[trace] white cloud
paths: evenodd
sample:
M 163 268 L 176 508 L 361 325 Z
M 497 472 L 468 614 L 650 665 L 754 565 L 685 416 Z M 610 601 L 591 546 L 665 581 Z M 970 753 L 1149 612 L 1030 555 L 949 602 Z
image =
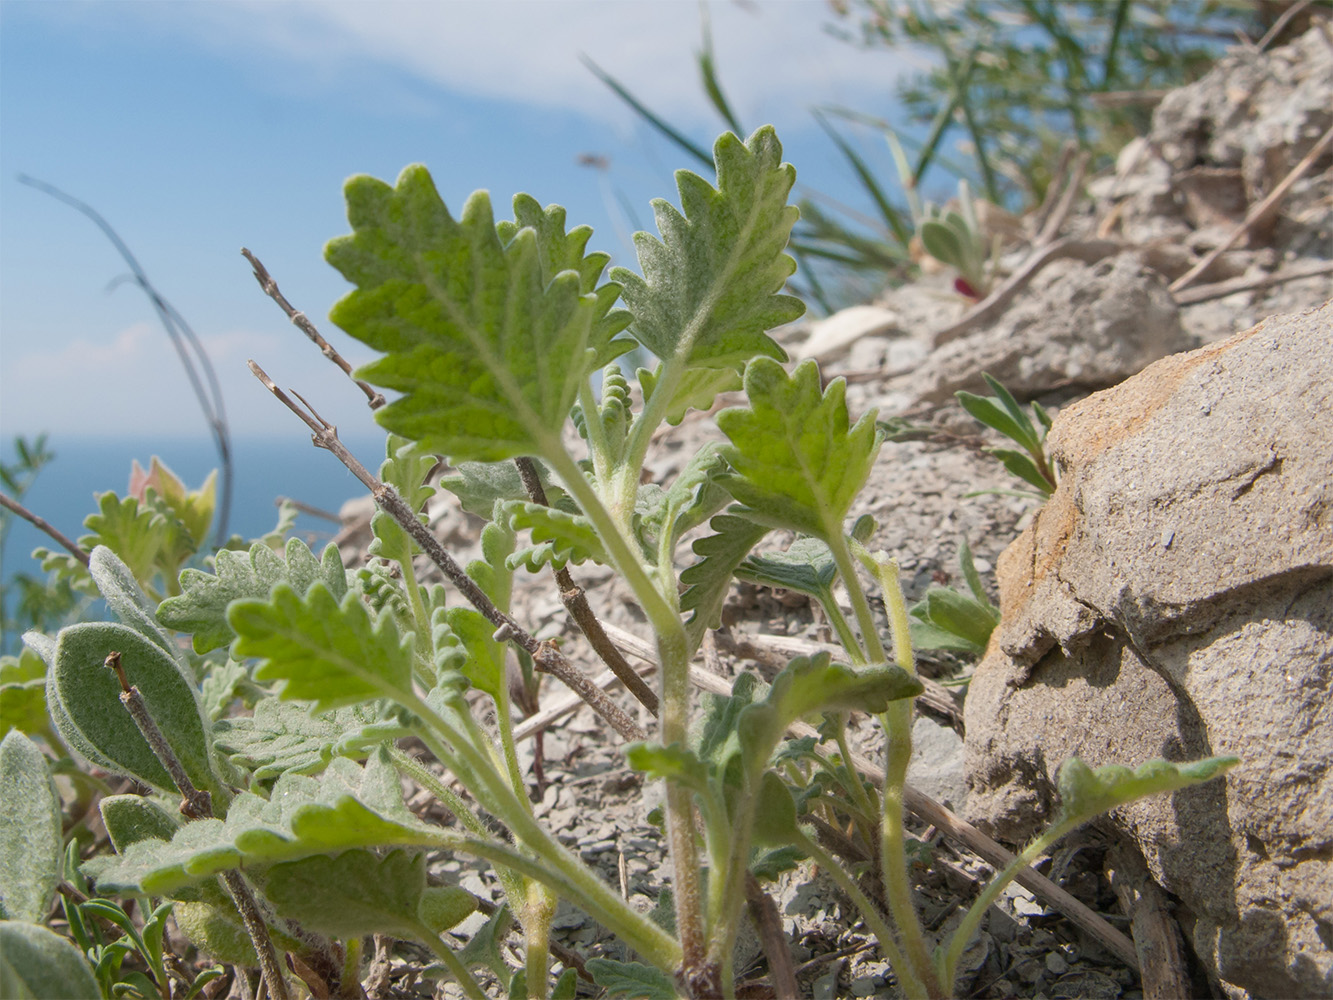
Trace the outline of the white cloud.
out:
M 622 127 L 635 116 L 580 60 L 588 56 L 652 108 L 686 127 L 717 122 L 700 85 L 694 54 L 701 46 L 701 7 L 689 0 L 406 0 L 301 3 L 249 0 L 236 3 L 106 4 L 100 12 L 118 17 L 152 17 L 151 30 L 169 30 L 219 50 L 251 59 L 261 50 L 305 74 L 304 86 L 327 85 L 369 65 L 395 67 L 423 81 L 458 92 L 580 112 Z M 719 74 L 738 115 L 745 121 L 770 120 L 786 108 L 822 103 L 883 103 L 899 76 L 919 63 L 902 52 L 861 53 L 824 30 L 833 18 L 825 0 L 715 0 L 707 5 Z

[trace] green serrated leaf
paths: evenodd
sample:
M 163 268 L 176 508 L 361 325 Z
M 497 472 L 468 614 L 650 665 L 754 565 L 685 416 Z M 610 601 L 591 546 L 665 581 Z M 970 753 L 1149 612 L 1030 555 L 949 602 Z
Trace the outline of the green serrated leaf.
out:
M 268 800 L 252 792 L 243 792 L 232 801 L 225 820 L 198 820 L 185 825 L 167 842 L 147 839 L 131 844 L 122 855 L 94 857 L 82 867 L 102 891 L 172 895 L 230 868 L 259 866 L 354 848 L 409 846 L 439 847 L 447 836 L 438 828 L 419 821 L 403 804 L 397 772 L 383 751 L 373 753 L 364 768 L 345 758 L 335 758 L 317 779 L 288 772 L 278 779 Z
M 731 584 L 734 570 L 771 528 L 750 518 L 748 510 L 736 507 L 735 512 L 719 514 L 708 522 L 715 533 L 693 542 L 692 550 L 700 559 L 680 573 L 679 580 L 686 587 L 681 596 L 681 610 L 694 612 L 685 625 L 692 650 L 697 649 L 705 631 L 720 626 L 722 607 Z
M 669 526 L 669 536 L 666 541 L 667 554 L 674 552 L 676 543 L 683 534 L 707 520 L 730 502 L 730 496 L 716 480 L 728 468 L 720 452 L 721 442 L 706 442 L 664 490 L 652 483 L 642 485 L 636 498 L 635 529 L 648 551 L 655 552 L 659 549 L 664 525 Z
M 365 757 L 371 747 L 405 733 L 398 725 L 384 719 L 381 712 L 373 706 L 355 705 L 316 715 L 310 715 L 309 705 L 267 698 L 259 701 L 252 716 L 218 720 L 214 727 L 216 747 L 229 754 L 232 763 L 252 773 L 255 780 L 266 781 L 286 773 L 312 774 L 322 770 L 336 756 Z
M 786 551 L 771 551 L 748 556 L 737 568 L 735 575 L 740 579 L 763 586 L 800 592 L 822 600 L 829 595 L 837 574 L 836 564 L 826 543 L 816 538 L 802 537 L 793 541 Z
M 516 220 L 497 222 L 497 232 L 503 243 L 510 243 L 524 227 L 535 232 L 543 280 L 547 285 L 561 272 L 573 270 L 579 274 L 581 293 L 597 295 L 599 310 L 595 326 L 595 341 L 602 346 L 593 366 L 599 369 L 636 346 L 632 337 L 615 337 L 631 323 L 632 316 L 627 310 L 611 308 L 619 298 L 620 286 L 612 282 L 597 284 L 610 258 L 608 254 L 600 252 L 586 253 L 586 245 L 594 230 L 587 226 L 579 226 L 565 233 L 566 210 L 554 204 L 542 209 L 537 200 L 526 194 L 517 194 L 512 201 Z
M 798 657 L 778 674 L 764 699 L 746 708 L 737 722 L 745 765 L 753 770 L 764 767 L 788 726 L 799 718 L 818 712 L 857 709 L 871 713 L 883 713 L 889 702 L 919 695 L 924 687 L 916 677 L 896 665 L 857 669 L 831 663 L 830 653 L 821 653 L 811 657 Z
M 468 653 L 466 661 L 456 668 L 460 670 L 472 685 L 485 692 L 498 702 L 502 696 L 502 688 L 505 683 L 505 661 L 506 645 L 495 641 L 492 636 L 496 628 L 484 617 L 472 608 L 458 607 L 446 610 L 445 617 L 449 627 Z
M 248 552 L 218 551 L 215 562 L 215 575 L 188 568 L 181 573 L 180 580 L 184 593 L 162 602 L 157 611 L 157 621 L 172 629 L 193 634 L 193 646 L 196 652 L 203 653 L 231 642 L 235 634 L 227 619 L 227 609 L 232 601 L 244 599 L 266 599 L 275 584 L 286 583 L 302 595 L 316 581 L 321 581 L 339 601 L 347 592 L 347 578 L 335 545 L 327 546 L 318 560 L 301 540 L 293 538 L 288 541 L 282 557 L 262 543 L 255 543 Z
M 42 923 L 59 881 L 63 851 L 60 802 L 44 755 L 22 732 L 11 731 L 0 742 L 0 801 L 6 804 L 0 811 L 0 919 Z
M 224 663 L 211 662 L 200 686 L 200 699 L 207 717 L 215 722 L 225 715 L 245 682 L 249 680 L 249 674 L 245 667 L 232 658 L 228 658 Z
M 0 921 L 0 995 L 15 1000 L 87 1000 L 103 995 L 85 958 L 73 944 L 43 926 L 21 921 Z
M 842 523 L 873 465 L 880 443 L 873 410 L 850 427 L 845 401 L 845 381 L 836 378 L 821 392 L 819 370 L 813 360 L 801 363 L 790 377 L 776 361 L 759 357 L 747 369 L 744 381 L 750 406 L 727 409 L 718 414 L 717 423 L 733 444 L 723 452 L 738 474 L 721 477 L 721 482 L 735 498 L 754 511 L 754 517 L 772 526 L 789 528 L 826 540 L 842 534 Z
M 303 598 L 287 583 L 278 584 L 266 600 L 235 600 L 228 609 L 228 622 L 238 637 L 233 649 L 237 657 L 256 656 L 264 659 L 253 675 L 258 681 L 283 680 L 282 699 L 311 701 L 318 713 L 382 697 L 410 697 L 413 635 L 400 635 L 389 614 L 373 619 L 356 593 L 348 593 L 340 604 L 324 582 L 314 582 Z
M 581 563 L 590 559 L 606 566 L 610 562 L 595 528 L 587 517 L 524 500 L 515 500 L 504 503 L 503 508 L 513 531 L 530 530 L 533 545 L 520 549 L 507 559 L 507 564 L 512 570 L 522 566 L 534 573 L 548 562 L 559 568 L 570 562 Z
M 1150 795 L 1173 791 L 1201 783 L 1222 775 L 1240 762 L 1235 756 L 1216 756 L 1181 764 L 1158 759 L 1147 762 L 1134 769 L 1112 764 L 1093 770 L 1077 757 L 1070 758 L 1061 765 L 1057 777 L 1060 805 L 1056 823 L 1082 822 L 1122 805 Z
M 542 242 L 533 228 L 517 228 L 506 243 L 498 235 L 488 194 L 476 191 L 468 200 L 458 221 L 450 215 L 424 166 L 405 168 L 394 187 L 364 175 L 350 179 L 345 191 L 353 234 L 330 241 L 325 258 L 357 288 L 334 305 L 330 318 L 352 336 L 384 354 L 359 370 L 357 376 L 401 395 L 375 414 L 381 426 L 454 459 L 488 461 L 539 454 L 557 438 L 581 386 L 608 348 L 604 319 L 610 307 L 609 297 L 582 293 L 580 273 L 565 270 L 547 282 L 542 275 Z
M 23 648 L 17 657 L 6 656 L 0 659 L 0 736 L 15 730 L 31 735 L 49 731 L 49 718 L 46 703 L 46 663 L 31 649 Z
M 784 251 L 799 211 L 786 203 L 795 178 L 794 168 L 781 162 L 781 145 L 772 126 L 764 126 L 743 142 L 731 132 L 720 137 L 713 148 L 718 188 L 692 172 L 681 170 L 676 175 L 682 210 L 658 198 L 653 204 L 660 240 L 642 232 L 634 235 L 642 277 L 619 267 L 610 276 L 624 285 L 623 299 L 635 317 L 631 332 L 658 358 L 679 368 L 739 368 L 756 355 L 785 360 L 785 352 L 765 332 L 800 316 L 805 307 L 796 299 L 780 293 L 796 264 Z
M 380 933 L 396 937 L 420 940 L 428 932 L 416 915 L 426 886 L 426 854 L 396 850 L 382 857 L 367 850 L 353 849 L 333 857 L 319 855 L 271 866 L 266 875 L 264 893 L 280 914 L 317 933 L 345 939 Z
M 174 783 L 145 740 L 120 699 L 121 688 L 115 672 L 104 665 L 109 654 L 117 651 L 128 682 L 138 688 L 147 709 L 195 786 L 225 797 L 221 782 L 212 769 L 210 730 L 193 682 L 185 676 L 179 663 L 155 643 L 125 626 L 113 623 L 81 623 L 63 629 L 58 636 L 54 664 L 48 680 L 47 701 L 62 736 L 71 747 L 98 765 L 119 774 L 129 775 L 156 789 L 175 792 Z
M 146 582 L 156 574 L 159 557 L 171 546 L 173 529 L 171 519 L 162 511 L 141 503 L 134 497 L 121 498 L 111 491 L 96 495 L 100 511 L 87 517 L 84 522 L 91 534 L 79 538 L 79 547 L 90 552 L 100 544 L 112 550 L 129 568 L 137 581 Z
M 464 510 L 479 517 L 491 520 L 496 501 L 523 500 L 530 499 L 517 469 L 512 461 L 492 462 L 460 462 L 456 467 L 457 474 L 440 478 L 440 485 L 457 496 Z M 537 460 L 538 475 L 550 504 L 571 513 L 577 513 L 577 508 L 551 476 L 545 465 Z
M 671 978 L 658 969 L 635 962 L 625 962 L 597 958 L 586 961 L 585 967 L 597 985 L 606 991 L 605 996 L 609 998 L 624 998 L 628 1000 L 676 1000 L 679 994 Z

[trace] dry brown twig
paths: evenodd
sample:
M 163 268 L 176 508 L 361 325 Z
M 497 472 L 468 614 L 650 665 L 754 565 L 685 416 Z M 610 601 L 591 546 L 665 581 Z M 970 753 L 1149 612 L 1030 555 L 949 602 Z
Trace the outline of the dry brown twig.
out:
M 303 312 L 295 309 L 281 292 L 276 282 L 259 259 L 245 247 L 240 251 L 252 266 L 254 276 L 266 295 L 274 300 L 296 327 L 318 346 L 324 356 L 338 366 L 363 392 L 371 409 L 376 409 L 385 405 L 385 397 L 376 391 L 367 383 L 355 377 L 349 363 L 326 340 Z
M 69 552 L 87 568 L 90 564 L 90 556 L 74 542 L 42 518 L 30 511 L 19 502 L 0 491 L 0 505 L 27 521 L 53 539 Z
M 312 429 L 312 443 L 333 453 L 372 494 L 378 507 L 390 515 L 412 538 L 432 562 L 463 595 L 465 599 L 495 627 L 497 641 L 512 641 L 529 652 L 538 669 L 551 674 L 575 691 L 627 740 L 644 739 L 645 733 L 629 716 L 549 642 L 540 642 L 511 617 L 497 608 L 391 486 L 385 484 L 367 470 L 339 440 L 336 427 L 325 420 L 298 394 L 294 393 L 304 406 L 298 406 L 252 359 L 248 364 L 252 372 L 268 390 Z
M 1189 286 L 1242 237 L 1268 218 L 1291 188 L 1313 165 L 1323 154 L 1333 147 L 1333 127 L 1330 127 L 1308 152 L 1274 188 L 1271 192 L 1248 212 L 1245 219 L 1234 228 L 1227 238 L 1207 254 L 1186 273 L 1172 282 L 1169 289 L 1173 295 Z

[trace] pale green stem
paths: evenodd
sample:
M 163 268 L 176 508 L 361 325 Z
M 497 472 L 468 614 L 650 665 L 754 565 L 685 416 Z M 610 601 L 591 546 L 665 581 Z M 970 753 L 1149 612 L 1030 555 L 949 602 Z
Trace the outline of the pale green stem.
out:
M 798 827 L 795 843 L 817 865 L 834 879 L 856 906 L 867 926 L 878 940 L 882 951 L 893 969 L 903 993 L 909 997 L 926 996 L 926 989 L 899 949 L 895 935 L 874 904 L 864 893 L 835 857 Z
M 826 538 L 845 587 L 859 627 L 867 661 L 871 663 L 882 663 L 886 661 L 886 655 L 866 596 L 856 571 L 856 564 L 840 529 L 829 532 Z
M 485 825 L 472 811 L 461 797 L 446 785 L 432 772 L 418 761 L 397 747 L 389 747 L 389 753 L 396 767 L 439 800 L 463 826 L 479 836 L 486 836 L 488 831 Z
M 828 593 L 826 600 L 821 598 L 820 603 L 832 627 L 837 635 L 839 643 L 850 658 L 853 665 L 863 665 L 866 661 L 862 650 L 856 636 L 832 593 Z
M 360 979 L 360 966 L 363 955 L 363 937 L 353 937 L 344 940 L 344 957 L 340 979 L 342 984 L 359 983 Z
M 413 618 L 420 645 L 424 648 L 429 648 L 431 635 L 430 620 L 420 593 L 420 588 L 416 578 L 413 560 L 410 550 L 415 545 L 409 541 L 409 554 L 396 561 L 399 566 L 412 609 Z
M 681 959 L 680 945 L 643 915 L 636 912 L 552 835 L 542 828 L 483 752 L 465 742 L 462 734 L 415 695 L 398 699 L 430 729 L 443 735 L 458 751 L 452 755 L 429 731 L 418 734 L 432 751 L 456 762 L 450 767 L 482 804 L 502 821 L 535 858 L 487 840 L 474 844 L 469 837 L 448 846 L 468 851 L 548 885 L 575 902 L 665 972 L 674 972 Z
M 424 925 L 418 925 L 418 937 L 447 968 L 465 994 L 472 1000 L 487 1000 L 487 995 L 456 954 L 441 938 Z
M 529 880 L 527 896 L 521 921 L 525 940 L 525 966 L 528 997 L 532 1000 L 543 1000 L 549 993 L 550 927 L 556 904 L 555 898 L 547 887 L 534 880 Z
M 597 405 L 589 380 L 585 380 L 579 390 L 579 402 L 584 415 L 586 432 L 596 480 L 599 484 L 607 483 L 611 475 L 609 464 L 609 451 L 604 428 L 599 418 Z
M 939 959 L 939 980 L 950 990 L 955 978 L 958 964 L 966 947 L 975 935 L 987 909 L 1022 871 L 1045 852 L 1048 848 L 1081 822 L 1076 816 L 1058 824 L 1043 833 L 1007 864 L 991 881 L 970 907 L 951 938 L 948 948 Z
M 899 928 L 908 959 L 933 996 L 941 995 L 936 970 L 912 901 L 905 841 L 903 790 L 912 752 L 911 732 L 913 699 L 902 699 L 891 703 L 880 717 L 886 736 L 886 758 L 881 827 L 881 860 L 887 904 Z M 898 665 L 907 672 L 914 673 L 914 664 L 907 622 L 906 606 L 894 563 L 875 560 L 891 625 L 895 654 Z
M 857 805 L 862 811 L 868 823 L 873 824 L 874 818 L 879 812 L 878 803 L 872 801 L 863 781 L 852 764 L 852 756 L 850 747 L 847 741 L 846 729 L 847 713 L 841 712 L 836 715 L 835 736 L 844 767 L 849 775 L 851 787 L 849 791 Z M 868 838 L 873 838 L 873 825 L 868 834 Z

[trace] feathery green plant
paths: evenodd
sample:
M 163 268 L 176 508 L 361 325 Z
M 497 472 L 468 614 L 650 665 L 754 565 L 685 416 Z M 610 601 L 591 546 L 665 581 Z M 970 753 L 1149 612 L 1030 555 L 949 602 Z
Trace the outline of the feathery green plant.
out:
M 184 819 L 149 797 L 107 797 L 100 811 L 116 852 L 93 857 L 80 869 L 100 893 L 174 901 L 177 923 L 202 950 L 227 963 L 262 966 L 271 996 L 287 995 L 278 951 L 292 951 L 332 994 L 357 977 L 360 937 L 376 932 L 421 941 L 470 997 L 484 996 L 480 967 L 510 996 L 573 996 L 575 971 L 552 975 L 551 921 L 562 899 L 601 922 L 639 961 L 588 961 L 592 978 L 616 995 L 735 996 L 733 951 L 748 893 L 807 857 L 840 882 L 910 996 L 950 997 L 959 959 L 989 902 L 1020 869 L 1011 866 L 966 915 L 962 931 L 933 951 L 912 905 L 903 799 L 913 699 L 920 691 L 896 563 L 866 547 L 875 525 L 865 516 L 847 524 L 882 444 L 873 412 L 851 420 L 841 379 L 824 386 L 813 361 L 789 370 L 772 330 L 803 310 L 784 290 L 795 264 L 784 252 L 798 212 L 786 203 L 796 174 L 767 126 L 744 140 L 727 133 L 715 145 L 716 184 L 681 170 L 680 207 L 654 202 L 659 235 L 638 234 L 640 274 L 618 267 L 603 281 L 606 255 L 586 251 L 590 229 L 566 230 L 563 210 L 518 196 L 512 220 L 495 220 L 488 195 L 475 193 L 455 219 L 423 167 L 408 167 L 395 185 L 357 176 L 345 188 L 352 233 L 329 243 L 326 257 L 354 286 L 331 313 L 342 328 L 380 353 L 357 374 L 397 395 L 376 417 L 391 432 L 379 478 L 353 465 L 378 502 L 374 550 L 399 573 L 347 573 L 332 546 L 318 558 L 299 542 L 217 553 L 212 573 L 183 571 L 176 595 L 160 601 L 142 589 L 156 562 L 126 563 L 152 525 L 136 517 L 92 552 L 90 576 L 116 619 L 25 638 L 49 669 L 48 707 L 60 739 L 94 765 L 186 799 Z M 512 643 L 551 673 L 569 667 L 553 644 L 538 642 L 508 615 L 515 572 L 591 562 L 612 566 L 639 605 L 652 632 L 658 670 L 657 710 L 646 734 L 613 705 L 593 702 L 628 739 L 626 761 L 662 788 L 675 918 L 670 929 L 635 909 L 537 819 L 515 748 L 505 662 Z M 824 604 L 843 653 L 795 658 L 767 687 L 743 673 L 730 693 L 692 710 L 690 665 L 737 575 L 807 590 Z M 1120 802 L 1214 778 L 1236 762 L 1216 757 L 1192 764 L 1150 763 L 1136 771 L 1065 764 L 1057 826 L 1021 857 L 1029 862 L 1057 836 Z M 461 570 L 419 519 L 436 451 L 459 470 L 441 484 L 488 518 L 480 559 Z M 662 428 L 740 384 L 745 401 L 716 415 L 725 443 L 703 448 L 670 483 L 642 483 L 644 465 Z M 441 936 L 480 904 L 460 887 L 433 884 L 426 870 L 429 851 L 465 853 L 493 864 L 507 903 L 464 949 Z M 888 738 L 882 789 L 852 770 L 845 721 L 853 709 L 876 715 Z M 5 795 L 51 786 L 46 761 L 22 735 L 10 734 L 19 750 L 0 759 Z M 809 822 L 831 819 L 883 874 L 875 886 L 855 879 L 852 861 L 833 855 Z M 21 920 L 40 921 L 55 885 L 48 870 L 17 880 Z M 638 343 L 656 355 L 636 405 L 615 360 Z M 403 777 L 434 796 L 453 824 L 426 822 L 404 804 Z M 521 939 L 522 969 L 511 968 L 494 944 L 512 920 Z M 24 842 L 0 829 L 0 872 L 13 872 Z M 396 745 L 409 736 L 429 750 L 449 781 Z M 423 551 L 454 586 L 422 581 L 414 556 Z M 872 587 L 883 595 L 892 629 L 882 637 L 868 598 Z M 820 738 L 787 739 L 790 726 L 822 719 Z M 28 982 L 60 964 L 23 953 Z M 775 528 L 799 534 L 785 550 L 764 543 Z M 311 415 L 322 444 L 337 450 L 336 436 Z M 489 727 L 468 693 L 495 710 Z M 600 625 L 579 619 L 596 649 Z M 238 697 L 254 712 L 227 717 Z M 711 529 L 686 549 L 687 531 Z

